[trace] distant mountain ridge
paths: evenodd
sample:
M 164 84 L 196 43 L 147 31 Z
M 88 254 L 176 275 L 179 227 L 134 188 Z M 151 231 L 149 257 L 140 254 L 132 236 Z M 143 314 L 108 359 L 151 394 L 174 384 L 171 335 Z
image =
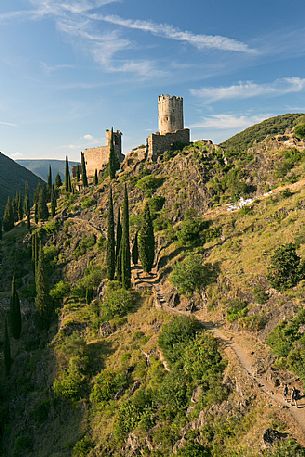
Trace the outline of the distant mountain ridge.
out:
M 55 178 L 56 174 L 59 173 L 62 179 L 65 177 L 65 160 L 41 159 L 36 159 L 32 160 L 17 160 L 18 164 L 23 166 L 42 179 L 47 181 L 49 169 L 51 165 L 52 169 L 53 178 Z M 78 162 L 69 162 L 70 167 L 78 164 Z
M 0 151 L 0 214 L 9 196 L 14 196 L 18 192 L 24 192 L 25 184 L 28 183 L 30 196 L 32 197 L 37 186 L 41 182 L 40 178 L 26 168 L 17 163 L 2 153 Z

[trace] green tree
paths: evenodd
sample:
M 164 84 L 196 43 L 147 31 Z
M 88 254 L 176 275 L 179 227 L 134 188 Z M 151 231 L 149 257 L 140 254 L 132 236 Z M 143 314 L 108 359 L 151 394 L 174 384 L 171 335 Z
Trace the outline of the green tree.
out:
M 5 319 L 4 339 L 3 348 L 4 362 L 5 368 L 5 372 L 7 376 L 9 375 L 12 363 L 11 352 L 10 341 L 9 334 L 8 330 L 7 319 Z
M 300 280 L 304 278 L 304 268 L 300 258 L 296 252 L 296 248 L 293 243 L 289 243 L 281 246 L 276 249 L 271 259 L 271 263 L 269 267 L 268 279 L 269 279 L 272 286 L 273 287 L 278 290 L 281 291 L 288 289 L 295 286 Z
M 53 218 L 56 214 L 57 201 L 55 187 L 54 189 L 54 185 L 52 185 L 51 194 L 51 213 Z
M 62 183 L 63 185 L 62 180 L 59 173 L 58 172 L 55 178 L 55 185 L 56 189 L 59 189 L 62 185 Z
M 17 220 L 22 220 L 24 215 L 23 209 L 22 198 L 20 191 L 16 196 L 16 206 Z
M 116 175 L 116 171 L 118 170 L 120 166 L 119 161 L 117 155 L 115 151 L 114 142 L 113 128 L 111 129 L 110 144 L 109 162 L 108 166 L 109 170 L 109 175 L 110 179 L 114 179 Z
M 132 248 L 132 260 L 134 265 L 137 265 L 138 263 L 139 257 L 138 240 L 138 230 L 135 235 L 135 236 Z
M 125 183 L 124 196 L 123 208 L 122 217 L 122 229 L 121 252 L 121 277 L 122 285 L 124 289 L 129 289 L 131 286 L 131 258 L 130 249 L 129 226 L 129 210 L 128 193 L 126 184 Z
M 28 185 L 27 182 L 25 186 L 24 203 L 23 205 L 25 216 L 26 214 L 27 226 L 28 231 L 32 230 L 31 229 L 30 220 L 30 209 L 31 211 L 30 205 L 29 194 Z
M 34 219 L 36 224 L 38 223 L 39 219 L 38 203 L 39 202 L 35 202 L 34 209 Z
M 177 289 L 179 293 L 191 296 L 195 291 L 201 291 L 213 278 L 215 273 L 210 265 L 202 265 L 202 256 L 198 254 L 190 254 L 182 261 L 175 264 L 172 272 L 170 278 L 173 284 Z
M 121 281 L 121 246 L 122 232 L 121 219 L 120 210 L 120 206 L 118 209 L 117 223 L 116 232 L 116 276 L 119 281 Z
M 68 157 L 66 157 L 66 162 L 65 179 L 65 186 L 66 192 L 72 192 L 71 179 L 70 175 L 69 166 Z
M 19 339 L 21 334 L 21 330 L 22 324 L 20 306 L 20 302 L 16 286 L 15 276 L 14 275 L 12 282 L 12 288 L 10 302 L 9 320 L 10 328 L 12 336 L 16 339 Z
M 49 168 L 48 179 L 47 183 L 48 197 L 48 201 L 52 200 L 51 199 L 52 190 L 53 186 L 52 169 L 50 165 Z
M 8 198 L 4 211 L 3 220 L 2 222 L 3 226 L 3 230 L 6 232 L 14 228 L 15 217 L 14 216 L 14 210 L 13 203 L 11 198 Z
M 151 271 L 154 262 L 155 252 L 155 242 L 153 225 L 150 213 L 149 203 L 146 203 L 144 212 L 143 221 L 139 233 L 139 254 L 144 271 L 148 273 Z
M 36 294 L 35 303 L 39 318 L 42 327 L 46 327 L 48 322 L 49 312 L 49 303 L 50 297 L 49 297 L 47 276 L 46 269 L 45 260 L 41 243 L 40 242 L 39 250 L 39 254 L 37 267 L 35 273 Z
M 111 186 L 109 190 L 108 205 L 108 215 L 107 238 L 107 277 L 109 280 L 113 280 L 115 275 L 115 237 L 114 216 L 113 201 L 112 190 Z
M 79 182 L 81 178 L 81 170 L 80 165 L 77 165 L 76 170 L 76 176 L 77 182 Z
M 47 199 L 48 201 L 47 194 L 47 189 L 45 185 L 41 185 L 40 188 L 38 203 L 38 216 L 39 220 L 43 221 L 47 220 L 49 216 L 49 212 L 47 204 Z
M 98 176 L 97 169 L 95 169 L 94 181 L 94 185 L 98 185 Z
M 81 153 L 81 173 L 82 177 L 83 187 L 88 187 L 88 181 L 87 177 L 86 166 L 85 162 L 84 153 Z

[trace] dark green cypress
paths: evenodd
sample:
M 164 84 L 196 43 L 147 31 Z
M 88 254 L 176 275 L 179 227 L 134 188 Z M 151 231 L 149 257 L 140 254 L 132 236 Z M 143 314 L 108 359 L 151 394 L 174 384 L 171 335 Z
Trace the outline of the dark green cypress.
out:
M 38 202 L 35 202 L 34 209 L 34 219 L 36 224 L 38 224 L 39 219 L 38 212 Z
M 52 200 L 51 199 L 52 189 L 53 185 L 52 170 L 51 165 L 49 166 L 48 181 L 47 187 L 48 191 L 48 201 Z
M 98 176 L 97 169 L 95 169 L 94 181 L 94 185 L 98 185 Z
M 14 228 L 15 219 L 14 215 L 14 211 L 13 202 L 11 198 L 8 198 L 4 211 L 3 220 L 2 222 L 3 226 L 3 230 L 6 232 Z
M 39 248 L 39 255 L 38 262 L 35 275 L 36 293 L 35 303 L 36 307 L 42 326 L 44 327 L 47 325 L 48 313 L 48 305 L 49 299 L 47 278 L 45 266 L 45 260 L 41 242 Z
M 31 230 L 30 221 L 30 207 L 29 194 L 28 185 L 26 182 L 25 188 L 24 201 L 23 205 L 24 213 L 26 216 L 27 224 L 27 228 L 29 232 Z
M 77 182 L 79 182 L 81 178 L 81 170 L 80 165 L 77 165 L 76 170 L 76 176 Z
M 15 277 L 13 277 L 12 284 L 12 288 L 10 302 L 9 323 L 12 336 L 16 339 L 19 339 L 21 334 L 21 326 L 22 326 L 20 306 L 20 302 L 18 294 L 16 287 Z
M 56 214 L 57 201 L 56 196 L 56 192 L 54 186 L 53 184 L 51 191 L 51 213 L 53 218 Z
M 111 130 L 110 143 L 109 162 L 108 166 L 109 170 L 109 175 L 110 179 L 114 179 L 116 175 L 116 172 L 119 168 L 119 163 L 117 155 L 115 151 L 114 142 L 113 127 Z
M 119 281 L 121 281 L 121 248 L 122 230 L 120 212 L 120 208 L 119 206 L 117 219 L 116 238 L 116 276 Z
M 66 192 L 70 192 L 72 191 L 71 180 L 70 174 L 69 167 L 68 157 L 66 157 L 66 162 L 65 179 L 65 186 Z
M 17 202 L 17 210 L 18 216 L 17 216 L 19 221 L 21 221 L 23 218 L 24 214 L 23 210 L 22 197 L 21 193 L 18 193 Z
M 139 246 L 139 254 L 144 271 L 148 273 L 150 272 L 153 266 L 155 254 L 155 242 L 153 225 L 150 213 L 149 203 L 146 203 L 144 213 L 142 225 L 139 232 L 139 238 L 138 242 Z
M 49 216 L 49 212 L 47 204 L 47 189 L 45 185 L 42 185 L 40 188 L 39 198 L 38 203 L 38 216 L 39 220 L 43 221 L 47 220 Z
M 88 187 L 88 181 L 87 176 L 85 160 L 84 155 L 81 151 L 81 171 L 83 187 L 85 188 Z
M 55 178 L 55 185 L 56 189 L 59 189 L 62 185 L 62 183 L 63 185 L 62 180 L 59 173 L 58 172 Z
M 130 289 L 131 285 L 131 257 L 130 250 L 129 227 L 129 207 L 127 187 L 125 183 L 124 198 L 122 216 L 122 229 L 121 252 L 121 267 L 122 269 L 121 274 L 122 278 L 121 282 L 124 289 Z
M 137 265 L 138 263 L 139 256 L 138 243 L 138 230 L 135 235 L 135 236 L 132 248 L 132 257 L 133 265 Z
M 2 219 L 0 216 L 0 241 L 2 241 Z
M 108 206 L 108 216 L 107 239 L 107 277 L 109 280 L 113 280 L 115 275 L 115 238 L 114 215 L 113 203 L 112 190 L 111 186 L 109 191 Z
M 4 362 L 5 368 L 5 372 L 7 376 L 9 375 L 12 363 L 11 352 L 10 341 L 8 329 L 7 319 L 5 319 L 4 341 L 3 348 Z

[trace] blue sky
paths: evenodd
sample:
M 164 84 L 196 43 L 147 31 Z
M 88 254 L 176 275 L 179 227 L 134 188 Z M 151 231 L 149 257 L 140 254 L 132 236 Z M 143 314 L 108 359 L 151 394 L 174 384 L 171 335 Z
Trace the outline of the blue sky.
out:
M 192 140 L 206 138 L 218 142 L 256 122 L 272 115 L 290 112 L 305 112 L 305 0 L 294 0 L 287 6 L 287 0 L 187 0 L 153 0 L 11 0 L 0 3 L 0 151 L 14 158 L 64 158 L 66 154 L 77 161 L 82 148 L 103 144 L 105 129 L 113 126 L 123 132 L 124 153 L 144 142 L 147 135 L 157 129 L 157 97 L 161 92 L 184 96 L 186 125 L 192 128 Z

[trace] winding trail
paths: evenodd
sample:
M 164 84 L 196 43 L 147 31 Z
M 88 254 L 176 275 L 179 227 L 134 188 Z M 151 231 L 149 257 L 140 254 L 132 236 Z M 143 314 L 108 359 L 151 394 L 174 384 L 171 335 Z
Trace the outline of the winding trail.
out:
M 292 423 L 296 433 L 298 441 L 305 446 L 305 397 L 299 403 L 299 408 L 293 407 L 282 398 L 282 387 L 276 388 L 271 380 L 268 376 L 268 371 L 264 370 L 257 370 L 257 346 L 258 342 L 252 335 L 226 329 L 223 321 L 215 322 L 208 320 L 208 314 L 202 311 L 193 314 L 189 311 L 185 311 L 170 307 L 167 303 L 162 291 L 159 275 L 156 270 L 149 276 L 145 276 L 143 272 L 138 266 L 133 269 L 133 280 L 136 288 L 142 289 L 150 288 L 154 296 L 155 306 L 168 312 L 175 315 L 179 314 L 188 316 L 193 315 L 200 320 L 205 328 L 211 331 L 216 338 L 220 340 L 224 347 L 224 351 L 229 361 L 234 359 L 252 383 L 256 386 L 258 395 L 263 395 L 265 402 L 274 407 L 282 408 L 288 423 Z

